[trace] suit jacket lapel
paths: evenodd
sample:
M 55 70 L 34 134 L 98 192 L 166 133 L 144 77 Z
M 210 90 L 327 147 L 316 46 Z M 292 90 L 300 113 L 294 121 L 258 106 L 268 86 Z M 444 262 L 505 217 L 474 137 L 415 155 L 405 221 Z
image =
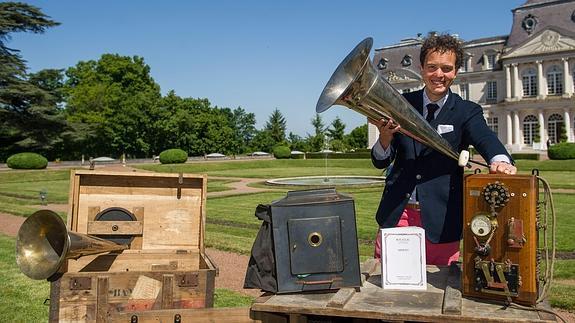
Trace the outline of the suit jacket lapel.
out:
M 435 119 L 431 123 L 435 130 L 437 127 L 437 125 L 442 124 L 449 120 L 453 112 L 452 111 L 455 107 L 455 96 L 450 90 L 448 98 L 444 105 Z

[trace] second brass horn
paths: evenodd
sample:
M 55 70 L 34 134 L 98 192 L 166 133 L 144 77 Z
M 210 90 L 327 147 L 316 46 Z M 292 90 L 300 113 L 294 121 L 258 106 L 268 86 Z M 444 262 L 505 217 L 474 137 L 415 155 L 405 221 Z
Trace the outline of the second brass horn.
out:
M 373 44 L 372 38 L 366 38 L 355 47 L 339 65 L 322 92 L 316 106 L 316 113 L 324 112 L 333 105 L 340 105 L 345 106 L 374 120 L 391 118 L 401 126 L 400 132 L 458 161 L 460 166 L 466 166 L 469 157 L 464 154 L 462 158 L 453 149 L 447 141 L 443 138 L 428 124 L 420 113 L 414 109 L 406 99 L 384 79 L 380 77 L 370 61 L 369 55 Z
M 75 258 L 88 255 L 127 249 L 128 245 L 121 245 L 101 238 L 68 231 L 63 221 L 55 212 L 48 210 L 39 210 L 26 219 L 19 230 L 16 242 L 16 261 L 21 271 L 27 276 L 33 279 L 46 279 L 57 273 L 66 259 Z

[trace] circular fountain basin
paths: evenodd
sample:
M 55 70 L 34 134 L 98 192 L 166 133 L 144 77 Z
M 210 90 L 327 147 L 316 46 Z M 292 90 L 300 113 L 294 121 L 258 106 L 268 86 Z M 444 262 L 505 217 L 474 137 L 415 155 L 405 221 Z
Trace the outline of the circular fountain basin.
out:
M 265 181 L 267 185 L 288 186 L 370 186 L 383 185 L 385 182 L 385 177 L 377 176 L 308 176 L 304 177 L 278 178 Z

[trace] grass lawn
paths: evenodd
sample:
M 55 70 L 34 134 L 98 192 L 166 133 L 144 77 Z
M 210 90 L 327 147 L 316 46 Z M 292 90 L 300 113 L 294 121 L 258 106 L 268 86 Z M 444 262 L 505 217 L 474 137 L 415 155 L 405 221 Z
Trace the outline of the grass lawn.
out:
M 167 165 L 153 164 L 137 166 L 139 168 L 160 172 L 206 173 L 212 176 L 259 178 L 266 179 L 299 176 L 311 176 L 324 175 L 326 171 L 325 161 L 321 159 L 295 160 L 287 159 L 289 160 L 266 160 L 244 161 L 214 162 L 198 162 L 174 165 Z M 327 161 L 327 171 L 329 175 L 380 176 L 383 171 L 373 168 L 369 159 L 355 159 L 351 160 L 335 159 Z
M 276 187 L 275 191 L 223 197 L 209 197 L 207 204 L 207 222 L 205 242 L 208 247 L 248 254 L 261 223 L 253 214 L 257 205 L 270 203 L 285 196 L 287 189 Z M 236 180 L 232 179 L 212 179 L 219 176 L 226 177 L 274 178 L 325 174 L 325 160 L 254 160 L 256 161 L 198 162 L 176 165 L 135 165 L 139 168 L 162 172 L 208 173 L 208 192 L 227 190 L 227 185 Z M 42 171 L 0 171 L 0 212 L 26 216 L 35 211 L 34 204 L 40 204 L 39 191 L 45 189 L 48 193 L 48 203 L 67 203 L 69 179 L 69 170 L 46 170 Z M 29 280 L 16 269 L 13 258 L 14 238 L 0 237 L 0 266 L 4 269 L 0 281 L 0 290 L 5 291 L 0 299 L 0 313 L 14 312 L 17 317 L 2 318 L 7 321 L 20 320 L 28 321 L 32 316 L 36 320 L 47 320 L 47 307 L 41 304 L 48 294 L 48 283 Z M 382 187 L 366 188 L 338 188 L 339 192 L 351 195 L 355 202 L 358 235 L 361 261 L 371 256 L 373 251 L 372 242 L 376 232 L 374 215 L 382 193 Z M 520 161 L 516 162 L 521 173 L 530 173 L 533 168 L 540 169 L 540 175 L 550 182 L 552 188 L 575 189 L 575 161 Z M 554 200 L 557 213 L 557 247 L 559 251 L 570 252 L 575 251 L 575 219 L 572 215 L 575 207 L 575 193 L 554 193 Z M 551 302 L 554 306 L 575 310 L 575 260 L 559 260 L 555 267 L 555 282 L 552 287 Z M 331 175 L 381 175 L 381 171 L 373 168 L 370 160 L 328 160 L 327 172 Z M 251 299 L 226 290 L 216 290 L 216 306 L 241 306 L 249 304 Z M 30 308 L 31 313 L 14 311 L 10 304 L 20 302 Z

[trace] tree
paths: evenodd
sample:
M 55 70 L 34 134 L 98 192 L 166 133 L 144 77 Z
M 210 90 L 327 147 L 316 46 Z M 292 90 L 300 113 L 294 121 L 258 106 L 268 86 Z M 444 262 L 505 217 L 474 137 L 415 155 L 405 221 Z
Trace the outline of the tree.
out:
M 270 131 L 265 129 L 260 131 L 257 131 L 251 143 L 251 149 L 255 151 L 262 151 L 272 153 L 273 151 L 273 147 L 279 144 L 274 140 L 272 135 Z
M 10 38 L 10 34 L 16 32 L 24 32 L 43 33 L 47 28 L 59 25 L 35 7 L 24 3 L 4 2 L 0 4 L 0 160 L 5 159 L 8 155 L 25 150 L 37 152 L 44 154 L 48 153 L 55 154 L 58 143 L 63 141 L 58 135 L 67 129 L 67 125 L 56 106 L 63 98 L 55 93 L 55 89 L 59 84 L 54 84 L 52 89 L 43 82 L 59 79 L 49 77 L 58 75 L 57 69 L 29 77 L 26 73 L 26 65 L 18 50 L 7 47 L 6 43 Z
M 42 33 L 48 28 L 60 24 L 51 20 L 36 7 L 24 3 L 4 2 L 0 4 L 0 107 L 11 110 L 22 110 L 27 108 L 27 98 L 41 95 L 36 87 L 31 85 L 26 78 L 26 66 L 24 61 L 20 55 L 18 50 L 7 47 L 6 41 L 10 39 L 10 34 L 17 32 L 25 32 Z
M 327 129 L 327 133 L 329 138 L 332 140 L 338 140 L 342 141 L 344 139 L 345 131 L 345 125 L 338 116 L 331 122 L 331 127 Z
M 174 91 L 171 91 L 159 101 L 159 116 L 152 127 L 158 132 L 158 139 L 153 146 L 156 153 L 169 148 L 181 148 L 193 156 L 199 156 L 209 153 L 217 152 L 227 154 L 234 154 L 240 151 L 242 145 L 238 130 L 234 124 L 235 116 L 247 117 L 240 111 L 233 111 L 228 108 L 221 109 L 211 106 L 210 102 L 206 99 L 182 98 L 176 95 Z
M 350 148 L 355 149 L 363 149 L 367 148 L 368 144 L 368 125 L 364 123 L 364 125 L 357 127 L 350 132 L 345 138 L 346 143 Z
M 301 151 L 305 152 L 309 151 L 309 146 L 307 142 L 300 136 L 291 132 L 290 132 L 288 136 L 288 140 L 290 149 L 293 150 Z
M 143 58 L 136 56 L 132 57 L 122 56 L 115 54 L 105 54 L 97 61 L 81 61 L 74 67 L 67 68 L 66 93 L 68 99 L 66 109 L 68 120 L 72 122 L 80 122 L 88 125 L 93 135 L 84 146 L 83 152 L 92 156 L 97 155 L 110 155 L 119 156 L 124 153 L 130 156 L 150 156 L 154 153 L 152 147 L 157 135 L 154 128 L 148 126 L 156 120 L 159 112 L 156 108 L 161 95 L 159 86 L 150 75 L 150 67 L 146 65 Z
M 307 140 L 311 150 L 314 151 L 320 151 L 324 149 L 326 141 L 325 138 L 325 125 L 320 115 L 316 113 L 314 118 L 312 118 L 311 122 L 314 129 L 314 135 L 308 134 Z
M 256 133 L 255 122 L 256 124 L 255 113 L 247 113 L 243 108 L 239 107 L 234 109 L 229 116 L 230 126 L 234 132 L 234 137 L 238 144 L 238 151 L 235 153 L 243 153 L 247 152 L 249 146 Z M 224 111 L 228 111 L 230 109 L 224 109 Z
M 285 132 L 286 134 L 286 121 L 284 117 L 276 107 L 272 113 L 266 123 L 264 130 L 268 132 L 275 144 L 281 144 L 285 143 L 286 137 Z

